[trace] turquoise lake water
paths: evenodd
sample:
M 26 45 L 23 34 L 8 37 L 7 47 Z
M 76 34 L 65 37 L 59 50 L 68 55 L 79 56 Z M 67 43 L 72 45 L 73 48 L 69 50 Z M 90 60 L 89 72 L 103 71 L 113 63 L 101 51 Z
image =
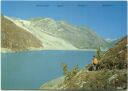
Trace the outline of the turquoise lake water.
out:
M 78 64 L 80 68 L 82 68 L 86 65 L 90 63 L 91 63 L 92 56 L 95 55 L 95 52 L 91 51 L 35 51 L 37 52 L 32 51 L 34 52 L 29 52 L 11 53 L 2 53 L 1 56 L 2 79 L 2 89 L 39 89 L 42 84 L 50 80 L 54 79 L 63 75 L 63 73 L 61 63 L 63 63 L 68 64 L 69 68 L 69 69 Z

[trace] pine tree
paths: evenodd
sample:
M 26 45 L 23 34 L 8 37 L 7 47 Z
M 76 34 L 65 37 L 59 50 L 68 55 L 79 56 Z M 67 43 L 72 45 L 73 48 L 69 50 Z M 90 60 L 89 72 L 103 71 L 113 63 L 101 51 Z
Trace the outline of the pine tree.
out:
M 97 48 L 96 53 L 96 57 L 99 61 L 101 58 L 101 51 L 100 46 L 99 48 Z
M 65 77 L 68 73 L 68 68 L 67 64 L 63 64 L 63 70 Z

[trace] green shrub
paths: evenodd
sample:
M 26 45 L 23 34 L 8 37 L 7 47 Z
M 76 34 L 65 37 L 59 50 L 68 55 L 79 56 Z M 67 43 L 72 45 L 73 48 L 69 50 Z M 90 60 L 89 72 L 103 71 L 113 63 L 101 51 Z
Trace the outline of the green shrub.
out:
M 64 77 L 65 76 L 68 74 L 68 65 L 66 64 L 62 64 L 63 68 Z
M 79 68 L 78 65 L 76 65 L 70 70 L 68 69 L 68 65 L 67 64 L 63 64 L 63 72 L 65 77 L 64 80 L 64 85 L 65 83 L 68 87 L 69 86 L 73 87 L 74 85 L 74 83 L 72 83 L 72 78 L 79 72 Z

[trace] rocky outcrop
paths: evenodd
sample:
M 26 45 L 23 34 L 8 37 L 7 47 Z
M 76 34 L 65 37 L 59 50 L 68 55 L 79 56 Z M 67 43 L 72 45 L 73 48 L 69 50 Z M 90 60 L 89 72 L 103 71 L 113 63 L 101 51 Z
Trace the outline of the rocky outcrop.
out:
M 62 89 L 60 88 L 62 84 L 63 86 L 64 78 L 64 77 L 60 77 L 51 81 L 47 82 L 40 87 L 40 89 L 49 89 L 47 90 L 52 89 L 50 90 L 55 89 Z

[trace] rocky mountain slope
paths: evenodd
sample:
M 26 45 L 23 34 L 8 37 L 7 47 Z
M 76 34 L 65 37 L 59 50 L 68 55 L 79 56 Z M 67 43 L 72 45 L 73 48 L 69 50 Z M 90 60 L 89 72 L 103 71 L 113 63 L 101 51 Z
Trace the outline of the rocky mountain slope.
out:
M 32 27 L 32 22 L 27 20 L 23 20 L 14 18 L 11 18 L 6 16 L 6 17 L 18 26 L 25 29 L 29 32 L 31 33 L 40 40 L 43 44 L 43 49 L 46 50 L 57 50 L 55 49 L 60 50 L 61 48 L 61 50 L 65 49 L 63 50 L 67 49 L 66 50 L 74 49 L 73 50 L 78 48 L 75 47 L 70 43 L 60 38 L 55 37 L 50 35 L 50 34 L 43 31 L 44 30 L 37 29 L 41 27 L 41 25 L 37 28 L 36 29 L 33 25 Z M 45 25 L 47 25 L 46 23 Z
M 75 26 L 63 21 L 56 21 L 52 19 L 48 18 L 43 18 L 45 19 L 35 19 L 31 20 L 32 24 L 30 25 L 32 26 L 36 29 L 42 30 L 53 36 L 64 39 L 64 40 L 69 42 L 79 49 L 94 49 L 100 46 L 104 48 L 109 46 L 109 45 L 104 39 L 100 37 L 93 31 L 92 30 L 85 27 L 79 27 Z
M 120 69 L 127 68 L 127 61 L 128 63 L 127 56 L 127 37 L 125 37 L 121 39 L 115 44 L 115 47 L 111 48 L 103 54 L 101 59 L 99 60 L 101 61 L 100 64 L 100 68 L 104 68 L 111 69 L 115 68 Z
M 78 72 L 78 68 L 72 69 L 71 71 L 67 72 L 64 78 L 65 79 L 59 79 L 61 78 L 56 79 L 55 82 L 53 82 L 54 80 L 52 82 L 50 81 L 47 83 L 42 85 L 40 89 L 75 89 L 75 90 L 78 89 L 87 90 L 93 91 L 91 90 L 102 91 L 106 90 L 113 91 L 117 91 L 117 88 L 120 91 L 126 90 L 127 88 L 127 61 L 128 63 L 127 56 L 127 37 L 125 37 L 119 41 L 113 48 L 111 48 L 107 51 L 102 54 L 101 57 L 99 61 L 98 68 L 97 70 L 93 70 L 93 65 L 91 64 L 84 68 L 79 71 Z M 100 90 L 95 90 L 98 89 Z M 51 83 L 55 83 L 53 84 Z
M 52 19 L 48 18 L 36 18 L 28 20 L 24 20 L 13 18 L 10 19 L 17 25 L 21 27 L 25 28 L 31 32 L 32 32 L 34 36 L 38 37 L 43 43 L 44 44 L 44 48 L 49 49 L 95 49 L 100 46 L 100 47 L 105 48 L 107 48 L 111 46 L 112 45 L 105 40 L 99 36 L 93 31 L 90 29 L 85 27 L 81 27 L 75 26 L 63 21 L 56 21 Z
M 17 26 L 17 25 L 5 17 L 3 16 L 1 16 L 1 45 L 2 49 L 10 49 L 12 51 L 19 51 L 30 50 L 32 48 L 43 48 L 43 46 L 40 40 L 38 39 L 29 32 L 22 28 Z

